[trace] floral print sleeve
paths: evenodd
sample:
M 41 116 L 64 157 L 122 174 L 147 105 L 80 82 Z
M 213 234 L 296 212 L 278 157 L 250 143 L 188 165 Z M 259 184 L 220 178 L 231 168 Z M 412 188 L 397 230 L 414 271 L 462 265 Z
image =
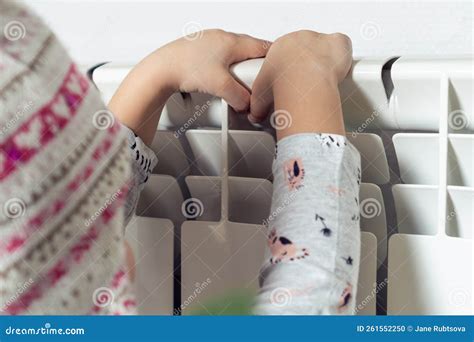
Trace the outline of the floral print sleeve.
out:
M 353 314 L 355 309 L 355 299 L 358 279 L 360 247 L 359 200 L 360 174 L 360 155 L 354 146 L 343 136 L 335 134 L 296 134 L 278 141 L 273 167 L 274 183 L 271 213 L 277 213 L 269 216 L 268 225 L 268 246 L 264 263 L 261 270 L 261 289 L 257 301 L 255 313 L 260 315 L 273 314 L 317 315 L 322 314 Z

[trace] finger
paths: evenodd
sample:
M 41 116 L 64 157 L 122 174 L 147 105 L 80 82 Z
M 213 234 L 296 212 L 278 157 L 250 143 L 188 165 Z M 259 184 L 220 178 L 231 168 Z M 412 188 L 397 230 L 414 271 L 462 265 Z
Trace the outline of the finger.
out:
M 238 39 L 236 44 L 234 48 L 234 52 L 231 57 L 230 64 L 253 58 L 266 57 L 267 52 L 271 45 L 271 42 L 253 37 L 245 34 L 237 34 Z
M 249 121 L 256 123 L 263 121 L 266 117 L 271 109 L 273 102 L 273 95 L 272 86 L 274 70 L 270 63 L 264 62 L 264 63 L 253 84 L 250 105 L 250 113 L 248 117 Z
M 250 92 L 242 85 L 236 80 L 232 77 L 228 70 L 223 70 L 220 74 L 221 80 L 217 80 L 216 84 L 219 84 L 219 88 L 214 91 L 215 95 L 222 98 L 235 110 L 239 112 L 248 110 L 250 103 Z

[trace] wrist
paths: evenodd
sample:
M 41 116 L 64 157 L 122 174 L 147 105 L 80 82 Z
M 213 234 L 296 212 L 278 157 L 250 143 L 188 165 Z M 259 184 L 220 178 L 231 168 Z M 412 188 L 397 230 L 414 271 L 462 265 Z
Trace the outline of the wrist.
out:
M 138 65 L 134 67 L 121 84 L 109 103 L 109 109 L 113 112 L 120 122 L 129 128 L 143 140 L 148 146 L 152 141 L 160 118 L 161 112 L 167 100 L 175 91 L 173 80 L 169 74 L 169 69 L 167 69 L 166 60 L 152 54 L 143 59 Z
M 179 82 L 176 71 L 176 67 L 173 62 L 173 58 L 169 54 L 164 48 L 160 48 L 149 55 L 142 60 L 139 65 L 141 65 L 142 72 L 150 78 L 150 86 L 157 90 L 157 94 L 170 96 L 175 92 L 179 90 Z
M 278 67 L 285 71 L 283 75 L 276 75 L 272 84 L 275 101 L 277 103 L 279 98 L 288 98 L 288 100 L 294 99 L 298 102 L 305 99 L 301 97 L 308 97 L 318 89 L 321 91 L 331 90 L 333 91 L 338 89 L 338 81 L 336 73 L 325 65 L 324 64 L 312 61 L 314 63 L 304 62 L 297 62 L 293 65 L 289 67 L 280 66 Z
M 275 112 L 280 111 L 290 117 L 286 125 L 277 129 L 277 141 L 291 135 L 303 133 L 333 133 L 345 135 L 337 79 L 334 74 L 323 72 L 310 72 L 306 69 L 306 73 L 296 74 L 291 73 L 291 76 L 279 78 L 273 85 L 274 104 Z

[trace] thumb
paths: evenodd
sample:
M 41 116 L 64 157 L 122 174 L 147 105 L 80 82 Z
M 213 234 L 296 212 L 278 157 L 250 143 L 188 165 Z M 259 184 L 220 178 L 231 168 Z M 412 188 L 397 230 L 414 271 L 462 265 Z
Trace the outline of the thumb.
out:
M 270 111 L 273 104 L 273 88 L 272 84 L 273 82 L 272 74 L 273 74 L 271 65 L 265 61 L 253 84 L 250 105 L 250 113 L 248 117 L 249 121 L 253 123 L 258 123 L 264 120 Z

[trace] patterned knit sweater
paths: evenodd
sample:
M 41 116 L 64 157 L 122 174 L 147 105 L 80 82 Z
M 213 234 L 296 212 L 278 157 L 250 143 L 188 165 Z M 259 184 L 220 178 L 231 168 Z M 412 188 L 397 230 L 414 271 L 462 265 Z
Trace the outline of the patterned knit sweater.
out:
M 0 314 L 132 314 L 135 309 L 135 302 L 124 266 L 123 229 L 134 208 L 139 191 L 156 162 L 156 158 L 130 130 L 121 126 L 103 104 L 97 91 L 87 78 L 81 74 L 57 39 L 41 20 L 23 7 L 11 1 L 0 0 L 0 150 Z

